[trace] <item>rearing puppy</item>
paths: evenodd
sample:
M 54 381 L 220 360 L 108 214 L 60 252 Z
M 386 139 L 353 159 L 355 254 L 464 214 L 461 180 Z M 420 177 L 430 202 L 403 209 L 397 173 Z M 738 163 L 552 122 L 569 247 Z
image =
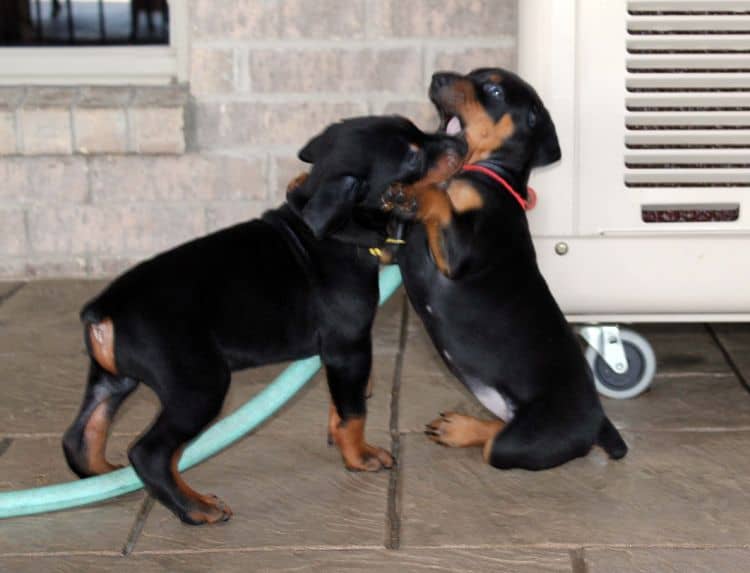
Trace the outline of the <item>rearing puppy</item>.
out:
M 187 524 L 200 524 L 228 520 L 232 511 L 217 497 L 198 494 L 183 481 L 176 468 L 183 446 L 201 432 L 219 413 L 234 370 L 321 354 L 334 407 L 333 436 L 348 469 L 374 471 L 393 464 L 390 452 L 365 442 L 365 391 L 372 363 L 371 329 L 378 302 L 378 260 L 358 243 L 380 238 L 385 230 L 377 215 L 384 190 L 394 182 L 413 182 L 448 155 L 458 168 L 466 144 L 448 135 L 423 133 L 407 120 L 396 116 L 355 118 L 331 126 L 299 152 L 302 159 L 314 163 L 310 175 L 295 182 L 289 203 L 268 212 L 261 217 L 195 240 L 152 258 L 120 276 L 83 308 L 84 339 L 91 359 L 88 382 L 79 415 L 63 437 L 64 452 L 72 471 L 83 477 L 115 470 L 104 456 L 110 422 L 123 401 L 142 382 L 154 390 L 163 408 L 152 425 L 129 450 L 130 461 L 148 491 Z
M 499 420 L 482 420 L 454 413 L 443 414 L 427 426 L 426 432 L 435 442 L 452 447 L 483 446 L 484 460 L 499 468 L 547 469 L 586 454 L 594 444 L 602 446 L 613 459 L 624 457 L 628 448 L 604 412 L 577 339 L 539 272 L 525 211 L 532 199 L 526 191 L 530 170 L 557 161 L 561 156 L 554 125 L 540 98 L 530 86 L 510 71 L 493 68 L 476 70 L 464 76 L 453 73 L 434 74 L 429 93 L 440 114 L 443 128 L 454 134 L 461 133 L 468 144 L 467 165 L 443 187 L 429 178 L 401 190 L 407 201 L 417 201 L 417 218 L 422 224 L 412 225 L 398 259 L 408 296 L 448 367 Z

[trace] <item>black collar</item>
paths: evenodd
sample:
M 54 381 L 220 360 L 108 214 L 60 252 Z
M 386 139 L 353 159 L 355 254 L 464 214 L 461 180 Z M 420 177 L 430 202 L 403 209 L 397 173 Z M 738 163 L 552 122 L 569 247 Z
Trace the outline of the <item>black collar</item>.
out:
M 527 178 L 511 170 L 500 162 L 498 159 L 488 158 L 476 162 L 475 164 L 486 168 L 494 172 L 508 182 L 524 199 L 528 199 L 527 184 Z

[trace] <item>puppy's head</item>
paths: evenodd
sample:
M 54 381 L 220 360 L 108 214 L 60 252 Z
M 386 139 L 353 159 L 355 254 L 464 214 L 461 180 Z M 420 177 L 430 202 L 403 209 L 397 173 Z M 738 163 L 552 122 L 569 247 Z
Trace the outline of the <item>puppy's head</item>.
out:
M 300 207 L 303 219 L 317 238 L 322 237 L 343 225 L 351 216 L 355 208 L 381 212 L 383 208 L 382 195 L 394 183 L 411 183 L 420 179 L 431 169 L 438 165 L 454 172 L 460 167 L 467 147 L 461 139 L 444 134 L 425 134 L 405 118 L 396 116 L 349 118 L 330 126 L 304 146 L 298 155 L 301 160 L 313 164 L 308 180 L 288 194 L 289 202 Z
M 440 115 L 442 129 L 450 134 L 463 135 L 469 147 L 467 163 L 472 163 L 495 156 L 511 163 L 513 167 L 528 172 L 531 168 L 550 164 L 560 159 L 561 153 L 554 125 L 548 112 L 535 90 L 514 73 L 498 68 L 481 68 L 464 75 L 448 72 L 438 72 L 433 75 L 429 94 Z

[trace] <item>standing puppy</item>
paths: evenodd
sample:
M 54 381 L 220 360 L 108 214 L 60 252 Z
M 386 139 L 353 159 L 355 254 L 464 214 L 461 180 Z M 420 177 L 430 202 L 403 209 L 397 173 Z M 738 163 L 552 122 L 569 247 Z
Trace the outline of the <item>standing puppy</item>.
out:
M 549 114 L 534 89 L 510 71 L 495 68 L 476 70 L 464 76 L 453 73 L 436 73 L 431 81 L 430 96 L 440 114 L 443 128 L 452 134 L 462 134 L 468 145 L 467 166 L 444 186 L 428 178 L 402 190 L 408 201 L 417 201 L 417 219 L 423 224 L 413 225 L 398 259 L 408 296 L 449 368 L 499 420 L 481 420 L 455 413 L 443 414 L 427 426 L 426 434 L 437 443 L 453 447 L 482 446 L 485 461 L 496 467 L 542 470 L 586 454 L 594 444 L 602 446 L 613 459 L 624 457 L 628 448 L 604 412 L 588 367 L 575 336 L 539 272 L 525 212 L 532 198 L 526 191 L 530 170 L 557 161 L 561 156 L 555 129 Z
M 379 221 L 371 212 L 381 205 L 381 195 L 392 182 L 414 182 L 445 156 L 452 156 L 457 168 L 466 145 L 449 135 L 425 135 L 406 119 L 395 117 L 367 117 L 348 120 L 331 126 L 299 152 L 303 160 L 315 163 L 309 176 L 291 194 L 292 203 L 270 211 L 260 218 L 202 237 L 152 258 L 120 276 L 80 312 L 91 366 L 80 413 L 62 438 L 69 467 L 81 477 L 104 473 L 115 469 L 104 457 L 110 422 L 123 401 L 142 382 L 154 390 L 163 407 L 156 420 L 129 450 L 129 459 L 148 491 L 187 524 L 201 524 L 227 520 L 232 512 L 218 497 L 197 493 L 184 482 L 176 469 L 182 448 L 219 414 L 233 370 L 321 354 L 334 407 L 332 433 L 348 469 L 373 471 L 393 465 L 390 453 L 365 441 L 365 391 L 372 363 L 371 329 L 378 302 L 378 260 L 357 242 L 380 236 L 381 229 L 364 226 Z

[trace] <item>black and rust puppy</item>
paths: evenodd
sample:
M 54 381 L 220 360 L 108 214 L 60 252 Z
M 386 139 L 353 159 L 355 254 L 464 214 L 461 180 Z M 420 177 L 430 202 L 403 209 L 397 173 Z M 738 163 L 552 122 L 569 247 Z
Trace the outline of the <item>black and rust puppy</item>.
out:
M 123 401 L 142 382 L 155 390 L 163 408 L 152 426 L 129 449 L 129 459 L 149 492 L 188 524 L 211 523 L 228 519 L 232 511 L 217 497 L 198 494 L 181 479 L 176 467 L 182 448 L 218 415 L 230 382 L 230 372 L 240 369 L 321 354 L 334 406 L 333 436 L 348 469 L 372 471 L 393 465 L 389 452 L 365 442 L 365 391 L 371 367 L 371 328 L 378 301 L 378 260 L 357 243 L 379 237 L 384 230 L 364 225 L 382 223 L 374 212 L 380 210 L 383 190 L 396 181 L 413 182 L 447 156 L 457 168 L 467 146 L 460 140 L 443 134 L 425 135 L 406 119 L 395 117 L 365 117 L 343 121 L 328 128 L 300 151 L 300 159 L 314 163 L 309 176 L 296 179 L 289 203 L 268 212 L 260 219 L 246 222 L 179 246 L 139 265 L 119 277 L 81 310 L 85 341 L 91 360 L 87 386 L 79 415 L 64 435 L 63 448 L 70 467 L 80 476 L 91 476 L 115 469 L 105 458 L 105 445 L 112 418 Z
M 547 469 L 586 454 L 594 444 L 602 446 L 613 459 L 624 457 L 628 448 L 604 412 L 578 341 L 539 271 L 525 212 L 528 205 L 527 183 L 531 169 L 558 161 L 561 155 L 553 122 L 535 90 L 513 73 L 500 69 L 478 69 L 465 76 L 452 73 L 435 73 L 429 92 L 448 133 L 462 133 L 470 149 L 463 170 L 442 186 L 427 178 L 404 190 L 406 197 L 417 201 L 420 224 L 412 226 L 398 260 L 408 295 L 449 368 L 499 420 L 485 421 L 454 413 L 444 414 L 427 426 L 427 434 L 436 442 L 452 447 L 483 446 L 484 460 L 499 468 Z

